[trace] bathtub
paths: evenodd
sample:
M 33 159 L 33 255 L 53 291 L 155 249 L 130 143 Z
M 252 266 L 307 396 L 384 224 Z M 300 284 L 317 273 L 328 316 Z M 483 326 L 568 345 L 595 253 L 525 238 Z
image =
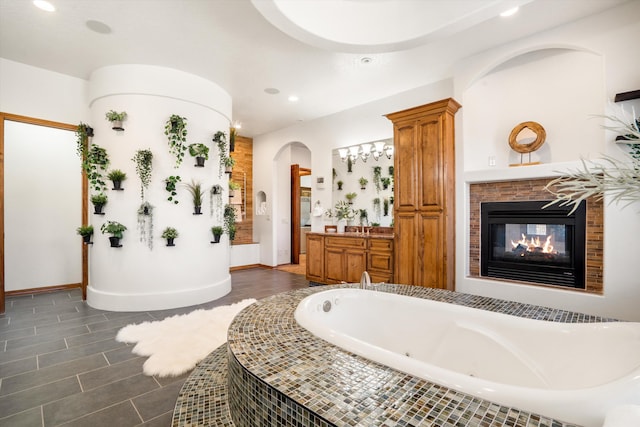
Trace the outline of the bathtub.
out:
M 626 404 L 640 404 L 640 323 L 622 322 L 582 323 L 565 323 L 534 320 L 446 303 L 382 292 L 347 288 L 322 291 L 304 298 L 296 309 L 294 315 L 297 322 L 314 335 L 353 353 L 425 380 L 503 405 L 586 426 L 602 426 L 607 410 Z

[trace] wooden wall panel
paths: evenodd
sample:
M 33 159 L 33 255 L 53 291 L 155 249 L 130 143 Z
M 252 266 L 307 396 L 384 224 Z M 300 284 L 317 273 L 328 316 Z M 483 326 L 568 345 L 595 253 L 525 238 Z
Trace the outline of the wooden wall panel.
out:
M 236 245 L 254 243 L 253 238 L 253 160 L 253 139 L 237 135 L 235 139 L 235 150 L 230 154 L 236 161 L 232 174 L 232 179 L 236 182 L 243 186 L 242 191 L 243 205 L 243 217 L 242 221 L 237 223 L 237 230 L 235 239 L 231 244 Z

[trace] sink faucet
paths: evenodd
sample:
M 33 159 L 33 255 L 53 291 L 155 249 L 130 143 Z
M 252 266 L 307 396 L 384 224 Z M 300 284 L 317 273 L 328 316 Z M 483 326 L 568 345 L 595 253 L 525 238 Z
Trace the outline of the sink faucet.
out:
M 371 281 L 370 276 L 367 271 L 363 271 L 360 281 L 360 289 L 366 289 L 370 288 L 371 284 Z

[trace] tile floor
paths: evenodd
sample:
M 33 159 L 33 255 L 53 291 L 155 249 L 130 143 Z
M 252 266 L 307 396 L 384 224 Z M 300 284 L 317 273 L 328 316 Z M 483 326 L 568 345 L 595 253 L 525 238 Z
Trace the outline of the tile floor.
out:
M 176 398 L 188 374 L 172 378 L 147 377 L 141 373 L 145 358 L 132 354 L 130 346 L 115 341 L 115 336 L 120 328 L 128 324 L 161 319 L 168 316 L 188 312 L 196 308 L 209 308 L 232 303 L 247 298 L 263 298 L 274 294 L 309 286 L 304 276 L 283 271 L 257 268 L 232 272 L 232 292 L 219 300 L 197 306 L 170 310 L 142 312 L 111 312 L 93 309 L 83 302 L 79 290 L 64 291 L 7 298 L 6 313 L 0 316 L 0 426 L 23 427 L 75 426 L 108 427 L 145 426 L 170 426 Z

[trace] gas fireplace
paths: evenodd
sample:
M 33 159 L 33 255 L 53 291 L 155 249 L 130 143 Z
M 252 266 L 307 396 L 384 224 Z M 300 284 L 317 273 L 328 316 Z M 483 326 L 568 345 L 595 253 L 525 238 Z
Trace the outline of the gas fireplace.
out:
M 574 288 L 585 289 L 585 251 L 586 229 L 586 209 L 583 202 L 576 211 L 569 215 L 570 208 L 556 205 L 542 209 L 549 201 L 527 201 L 525 202 L 493 202 L 481 204 L 480 242 L 481 246 L 480 263 L 482 276 Z

